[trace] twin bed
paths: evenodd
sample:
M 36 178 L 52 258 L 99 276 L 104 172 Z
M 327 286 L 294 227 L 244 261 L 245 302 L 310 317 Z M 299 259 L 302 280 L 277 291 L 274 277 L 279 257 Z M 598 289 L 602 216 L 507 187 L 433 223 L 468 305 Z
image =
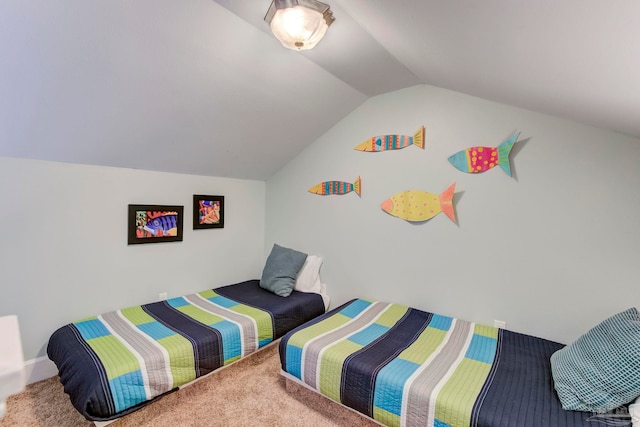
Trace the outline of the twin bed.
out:
M 250 354 L 278 339 L 288 331 L 325 312 L 325 306 L 322 294 L 293 291 L 286 299 L 260 287 L 257 279 L 163 301 L 128 308 L 92 317 L 63 326 L 52 334 L 47 349 L 49 357 L 58 367 L 60 380 L 74 407 L 90 421 L 107 421 L 121 417 L 194 380 Z
M 553 426 L 596 426 L 599 417 L 591 412 L 569 411 L 563 409 L 554 389 L 549 361 L 552 354 L 564 346 L 552 341 L 426 312 L 401 305 L 357 299 L 333 310 L 288 333 L 279 343 L 282 374 L 287 380 L 300 384 L 388 426 Z
M 66 325 L 54 332 L 48 345 L 48 355 L 58 365 L 60 379 L 75 408 L 89 420 L 101 422 L 121 417 L 198 378 L 250 354 L 278 339 L 282 374 L 286 380 L 300 384 L 387 426 L 553 426 L 631 425 L 626 404 L 613 411 L 565 410 L 558 393 L 558 378 L 553 375 L 552 359 L 559 368 L 563 362 L 555 355 L 566 346 L 548 340 L 423 311 L 403 305 L 356 299 L 326 313 L 326 295 L 294 291 L 285 298 L 261 287 L 257 279 L 173 299 L 111 312 Z M 638 378 L 639 353 L 634 349 L 628 358 L 631 364 L 621 367 L 633 378 Z M 624 327 L 640 333 L 640 318 L 635 310 Z M 629 376 L 621 378 L 627 403 L 640 393 L 626 386 Z M 625 334 L 620 341 L 626 347 L 629 339 Z M 618 352 L 614 364 L 625 357 Z M 613 376 L 608 365 L 606 376 Z M 631 341 L 640 342 L 639 334 Z

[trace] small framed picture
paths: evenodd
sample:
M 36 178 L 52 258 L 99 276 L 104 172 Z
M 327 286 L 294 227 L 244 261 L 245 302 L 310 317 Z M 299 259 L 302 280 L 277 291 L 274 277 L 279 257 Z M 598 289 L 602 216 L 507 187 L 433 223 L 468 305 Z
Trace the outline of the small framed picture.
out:
M 198 195 L 193 195 L 193 229 L 224 228 L 224 196 Z
M 128 245 L 136 244 L 183 241 L 183 206 L 163 205 L 128 205 Z

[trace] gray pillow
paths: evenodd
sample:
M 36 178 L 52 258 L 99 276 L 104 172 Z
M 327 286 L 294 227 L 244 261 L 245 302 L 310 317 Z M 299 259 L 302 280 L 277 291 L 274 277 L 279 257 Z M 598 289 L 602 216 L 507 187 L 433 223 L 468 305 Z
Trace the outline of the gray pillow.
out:
M 569 345 L 551 355 L 551 366 L 555 389 L 564 409 L 603 413 L 630 402 L 640 395 L 640 315 L 636 308 L 630 308 L 603 321 Z
M 283 297 L 289 296 L 293 291 L 297 274 L 302 267 L 307 257 L 307 254 L 288 248 L 274 244 L 270 254 L 267 259 L 260 282 L 261 287 Z

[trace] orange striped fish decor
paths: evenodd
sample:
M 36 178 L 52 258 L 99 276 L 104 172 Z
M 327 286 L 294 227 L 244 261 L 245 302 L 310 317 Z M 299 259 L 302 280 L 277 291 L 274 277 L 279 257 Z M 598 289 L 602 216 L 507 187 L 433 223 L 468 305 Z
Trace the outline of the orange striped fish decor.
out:
M 413 136 L 403 135 L 385 135 L 375 136 L 354 147 L 355 150 L 369 152 L 375 152 L 391 150 L 398 150 L 406 147 L 410 145 L 415 145 L 424 150 L 425 144 L 425 128 L 423 125 Z
M 321 195 L 340 195 L 348 193 L 354 191 L 359 197 L 361 194 L 361 178 L 359 177 L 352 183 L 341 181 L 326 181 L 318 184 L 312 187 L 308 191 L 311 193 Z

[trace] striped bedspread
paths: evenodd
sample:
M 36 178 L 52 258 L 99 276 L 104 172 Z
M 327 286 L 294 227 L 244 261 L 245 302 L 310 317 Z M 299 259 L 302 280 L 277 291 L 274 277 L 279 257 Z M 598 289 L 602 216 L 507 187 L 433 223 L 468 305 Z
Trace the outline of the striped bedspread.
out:
M 54 332 L 49 342 L 48 354 L 58 367 L 61 380 L 75 407 L 89 420 L 104 420 L 121 416 L 162 395 L 201 376 L 250 354 L 276 339 L 289 329 L 325 312 L 320 295 L 295 293 L 292 298 L 282 298 L 260 288 L 257 281 L 250 281 L 149 304 L 127 308 L 87 318 L 67 325 Z
M 279 344 L 282 370 L 324 395 L 389 426 L 569 426 L 596 425 L 586 421 L 592 414 L 563 410 L 553 388 L 549 359 L 551 354 L 563 345 L 554 342 L 427 312 L 400 305 L 356 299 L 286 334 Z

